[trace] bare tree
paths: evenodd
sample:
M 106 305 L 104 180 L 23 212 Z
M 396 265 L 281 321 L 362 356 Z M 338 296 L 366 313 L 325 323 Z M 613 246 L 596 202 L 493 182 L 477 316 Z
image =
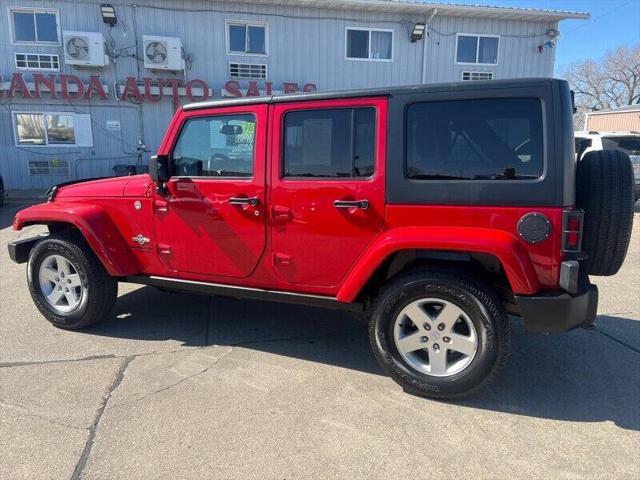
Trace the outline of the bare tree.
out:
M 581 127 L 585 112 L 606 109 L 635 104 L 640 104 L 640 43 L 633 46 L 621 46 L 609 52 L 597 61 L 591 59 L 574 63 L 562 72 L 562 76 L 569 82 L 576 97 L 576 106 L 578 110 L 575 120 L 577 128 Z

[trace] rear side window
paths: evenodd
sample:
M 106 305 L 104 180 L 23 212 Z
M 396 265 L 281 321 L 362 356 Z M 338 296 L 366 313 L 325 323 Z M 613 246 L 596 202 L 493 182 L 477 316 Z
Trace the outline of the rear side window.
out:
M 506 99 L 487 99 L 415 103 L 408 107 L 406 115 L 406 177 L 415 180 L 527 180 L 539 178 L 543 172 L 543 142 L 542 109 L 539 99 L 521 98 Z
M 375 160 L 375 109 L 371 107 L 359 108 L 321 109 L 289 112 L 284 116 L 284 138 L 283 177 L 367 177 L 373 175 Z

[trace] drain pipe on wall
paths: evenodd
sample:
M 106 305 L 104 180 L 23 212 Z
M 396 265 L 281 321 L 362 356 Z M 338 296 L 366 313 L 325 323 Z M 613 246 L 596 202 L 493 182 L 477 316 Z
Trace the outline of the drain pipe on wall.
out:
M 437 13 L 437 8 L 434 8 L 425 23 L 425 31 L 423 39 L 423 48 L 422 71 L 422 76 L 421 83 L 424 84 L 426 83 L 427 69 L 427 51 L 428 41 L 427 41 L 429 25 L 430 23 Z

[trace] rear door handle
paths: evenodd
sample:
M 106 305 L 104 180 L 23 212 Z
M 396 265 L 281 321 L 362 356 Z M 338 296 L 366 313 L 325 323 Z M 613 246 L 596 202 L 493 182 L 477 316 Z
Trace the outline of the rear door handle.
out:
M 357 208 L 365 210 L 369 207 L 369 203 L 367 199 L 360 200 L 335 200 L 333 203 L 334 207 L 339 208 Z
M 292 213 L 290 208 L 285 206 L 276 205 L 272 207 L 272 219 L 275 221 L 288 221 L 292 219 Z
M 249 205 L 254 207 L 258 205 L 259 203 L 259 198 L 257 197 L 232 197 L 229 199 L 229 203 L 233 205 Z

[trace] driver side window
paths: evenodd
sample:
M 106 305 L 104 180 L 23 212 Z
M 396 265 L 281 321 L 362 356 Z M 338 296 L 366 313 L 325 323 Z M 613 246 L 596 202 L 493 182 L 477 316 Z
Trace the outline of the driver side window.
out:
M 252 177 L 253 168 L 256 118 L 251 114 L 233 114 L 216 116 L 200 117 L 187 120 L 182 129 L 172 154 L 174 175 L 180 177 Z

